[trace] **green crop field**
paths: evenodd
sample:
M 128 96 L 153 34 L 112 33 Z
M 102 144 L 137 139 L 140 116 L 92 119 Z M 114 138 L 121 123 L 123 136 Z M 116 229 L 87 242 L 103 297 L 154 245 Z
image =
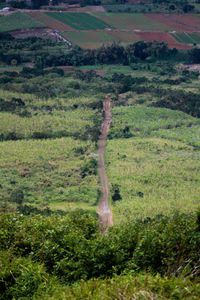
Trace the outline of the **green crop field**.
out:
M 96 13 L 95 16 L 99 17 L 99 18 L 112 26 L 116 28 L 121 29 L 136 30 L 134 29 L 143 30 L 150 30 L 161 31 L 170 30 L 170 27 L 145 15 L 144 14 L 140 14 L 120 13 Z
M 199 33 L 188 33 L 185 32 L 181 33 L 175 33 L 171 34 L 177 41 L 181 43 L 188 44 L 200 43 L 200 37 Z
M 0 17 L 0 32 L 5 32 L 19 29 L 44 27 L 45 26 L 41 23 L 24 14 L 20 12 L 16 12 L 9 15 Z
M 85 13 L 65 13 L 55 12 L 46 13 L 57 20 L 69 25 L 70 26 L 78 30 L 88 30 L 103 29 L 107 27 L 112 27 L 105 22 L 99 19 L 92 15 Z
M 110 138 L 119 137 L 108 141 L 106 152 L 106 160 L 111 192 L 112 194 L 112 187 L 118 184 L 122 200 L 116 201 L 113 205 L 114 214 L 116 222 L 132 218 L 152 215 L 169 213 L 174 210 L 187 211 L 195 210 L 198 206 L 199 184 L 200 179 L 199 172 L 200 166 L 199 153 L 195 149 L 200 146 L 199 142 L 200 132 L 199 120 L 191 117 L 181 112 L 164 109 L 150 108 L 139 105 L 135 106 L 113 108 L 112 112 L 113 116 L 111 128 L 109 134 Z M 119 138 L 124 136 L 128 134 L 130 138 Z
M 38 21 L 42 23 L 46 26 L 58 31 L 63 31 L 65 30 L 71 31 L 75 30 L 66 24 L 57 20 L 49 15 L 48 14 L 37 11 L 32 11 L 25 13 L 37 21 Z

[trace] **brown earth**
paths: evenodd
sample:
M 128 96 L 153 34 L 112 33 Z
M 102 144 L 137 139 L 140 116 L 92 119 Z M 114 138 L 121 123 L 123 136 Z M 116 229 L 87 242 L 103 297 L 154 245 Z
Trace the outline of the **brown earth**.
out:
M 15 30 L 9 32 L 13 37 L 18 38 L 25 38 L 35 36 L 43 38 L 49 38 L 52 31 L 51 29 L 45 28 L 29 28 L 25 29 Z
M 186 49 L 191 49 L 191 46 L 190 46 L 183 44 L 178 43 L 170 34 L 162 32 L 138 32 L 137 35 L 141 37 L 140 38 L 146 42 L 153 41 L 165 42 L 167 43 L 169 48 Z
M 112 118 L 111 113 L 111 104 L 110 95 L 108 95 L 104 101 L 103 106 L 103 110 L 105 114 L 105 116 L 101 126 L 101 133 L 99 137 L 98 161 L 99 176 L 102 189 L 102 198 L 100 201 L 98 210 L 99 220 L 100 229 L 103 234 L 108 228 L 108 227 L 113 225 L 112 212 L 108 204 L 108 193 L 109 195 L 108 183 L 103 155 L 106 147 L 105 145 L 106 143 L 107 134 L 109 129 Z
M 147 16 L 156 20 L 169 26 L 173 29 L 180 31 L 186 31 L 191 32 L 196 31 L 200 31 L 200 18 L 190 14 L 184 15 L 164 14 L 147 14 Z

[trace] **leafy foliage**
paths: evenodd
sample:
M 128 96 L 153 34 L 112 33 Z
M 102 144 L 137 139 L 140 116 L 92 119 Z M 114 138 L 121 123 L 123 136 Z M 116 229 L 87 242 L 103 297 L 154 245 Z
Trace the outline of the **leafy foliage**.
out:
M 36 215 L 31 218 L 16 214 L 4 214 L 0 215 L 1 233 L 1 264 L 6 267 L 0 269 L 1 286 L 5 297 L 32 297 L 37 291 L 44 292 L 50 282 L 50 278 L 55 281 L 55 274 L 64 284 L 79 280 L 102 276 L 112 276 L 117 273 L 147 270 L 171 277 L 176 276 L 184 276 L 188 278 L 196 278 L 199 271 L 198 261 L 199 257 L 199 232 L 196 222 L 196 214 L 185 215 L 176 213 L 172 217 L 158 216 L 152 219 L 138 220 L 113 227 L 103 236 L 99 235 L 97 220 L 88 214 L 77 211 L 64 217 L 54 216 L 48 217 Z M 158 275 L 157 280 L 164 280 Z

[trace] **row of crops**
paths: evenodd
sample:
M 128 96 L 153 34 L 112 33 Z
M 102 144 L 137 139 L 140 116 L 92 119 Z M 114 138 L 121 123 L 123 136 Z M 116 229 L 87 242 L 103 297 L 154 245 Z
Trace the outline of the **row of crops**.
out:
M 69 39 L 72 43 L 80 46 L 84 48 L 96 48 L 104 44 L 115 42 L 120 42 L 125 45 L 131 43 L 141 40 L 148 41 L 156 40 L 162 42 L 167 42 L 170 48 L 185 48 L 185 45 L 191 45 L 200 43 L 200 17 L 192 15 L 183 16 L 179 15 L 177 25 L 175 21 L 175 16 L 169 18 L 165 15 L 142 14 L 124 13 L 78 13 L 72 12 L 68 13 L 64 12 L 44 12 L 32 11 L 25 14 L 20 12 L 17 12 L 0 18 L 0 31 L 4 32 L 21 29 L 30 28 L 43 28 L 48 27 L 61 33 L 65 38 Z M 182 29 L 181 31 L 180 24 L 182 24 Z

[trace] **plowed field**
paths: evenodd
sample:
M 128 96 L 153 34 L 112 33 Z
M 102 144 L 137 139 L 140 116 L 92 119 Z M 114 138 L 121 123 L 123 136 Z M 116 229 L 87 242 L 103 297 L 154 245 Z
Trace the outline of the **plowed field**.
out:
M 182 31 L 200 31 L 200 18 L 190 14 L 183 15 L 163 14 L 164 15 L 158 14 L 148 14 L 147 16 L 164 24 L 168 26 L 169 26 L 175 30 Z
M 74 29 L 68 25 L 61 22 L 53 18 L 45 13 L 39 12 L 40 11 L 35 11 L 33 12 L 27 12 L 26 14 L 33 18 L 34 19 L 42 23 L 46 26 L 56 30 L 59 31 L 74 31 Z
M 183 44 L 179 44 L 171 35 L 167 33 L 155 32 L 141 32 L 136 34 L 141 37 L 140 38 L 140 40 L 149 41 L 154 41 L 165 42 L 167 43 L 169 48 L 186 49 L 190 49 L 190 46 L 185 45 Z
M 167 31 L 172 29 L 171 27 L 159 21 L 152 18 L 147 15 L 142 14 L 124 13 L 98 13 L 94 15 L 96 16 L 107 23 L 116 28 L 121 29 L 133 30 L 135 29 L 144 30 L 163 31 Z

